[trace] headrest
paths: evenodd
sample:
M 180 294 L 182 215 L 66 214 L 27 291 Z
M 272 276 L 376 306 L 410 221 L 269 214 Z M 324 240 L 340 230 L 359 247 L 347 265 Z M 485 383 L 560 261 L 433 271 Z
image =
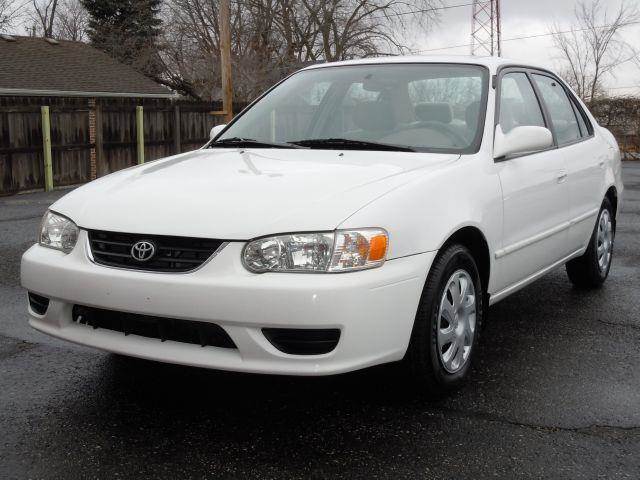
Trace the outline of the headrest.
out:
M 360 102 L 354 107 L 353 120 L 357 127 L 363 130 L 379 132 L 392 130 L 395 124 L 393 112 L 388 103 L 374 101 L 372 102 Z
M 446 124 L 451 123 L 453 116 L 451 106 L 447 103 L 422 103 L 415 106 L 415 113 L 417 118 L 422 121 L 434 121 Z
M 478 101 L 474 101 L 467 106 L 465 113 L 465 119 L 468 130 L 475 130 L 477 126 L 479 120 L 480 102 Z

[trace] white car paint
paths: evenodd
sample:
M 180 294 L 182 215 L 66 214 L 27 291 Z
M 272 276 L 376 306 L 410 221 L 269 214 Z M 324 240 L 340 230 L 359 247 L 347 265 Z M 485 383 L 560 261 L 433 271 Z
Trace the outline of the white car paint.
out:
M 496 126 L 494 141 L 494 150 L 493 155 L 495 160 L 501 158 L 508 154 L 524 153 L 549 148 L 553 146 L 553 136 L 550 130 L 544 127 L 530 126 L 522 126 L 514 129 L 506 134 L 502 130 L 501 125 Z
M 243 240 L 282 232 L 332 230 L 355 211 L 380 196 L 411 181 L 429 174 L 456 160 L 460 155 L 429 154 L 394 152 L 366 152 L 348 151 L 253 149 L 204 149 L 164 159 L 115 173 L 72 191 L 52 206 L 53 210 L 70 218 L 83 228 L 122 232 L 138 232 L 142 221 L 145 234 L 170 235 Z M 289 200 L 294 197 L 299 199 L 294 203 Z
M 129 355 L 169 362 L 240 371 L 308 375 L 333 374 L 400 359 L 405 355 L 421 292 L 432 262 L 442 245 L 461 228 L 471 227 L 480 231 L 486 240 L 490 265 L 487 293 L 492 304 L 585 251 L 603 198 L 610 187 L 616 189 L 619 212 L 623 193 L 619 151 L 611 134 L 600 126 L 582 103 L 594 130 L 594 136 L 574 144 L 495 162 L 494 155 L 496 91 L 490 84 L 482 140 L 478 153 L 461 155 L 428 153 L 244 148 L 203 149 L 120 171 L 77 189 L 55 203 L 50 209 L 74 220 L 82 230 L 77 246 L 69 255 L 34 244 L 22 258 L 22 284 L 28 290 L 52 299 L 47 313 L 41 316 L 30 310 L 30 324 L 41 331 L 71 341 Z M 387 261 L 378 269 L 340 274 L 249 273 L 240 261 L 243 246 L 252 238 L 287 232 L 322 231 L 380 226 L 390 234 Z M 87 245 L 86 229 L 225 239 L 230 243 L 199 270 L 186 274 L 149 273 L 110 268 L 92 263 Z M 223 327 L 239 348 L 233 351 L 156 340 L 77 325 L 69 319 L 75 303 L 107 309 L 181 319 L 214 322 Z M 270 326 L 308 328 L 339 328 L 343 332 L 336 350 L 327 354 L 312 356 L 286 355 L 272 346 L 260 331 Z M 465 63 L 485 65 L 493 78 L 501 67 L 521 64 L 506 59 L 467 57 L 400 57 L 340 62 L 331 66 L 380 63 Z

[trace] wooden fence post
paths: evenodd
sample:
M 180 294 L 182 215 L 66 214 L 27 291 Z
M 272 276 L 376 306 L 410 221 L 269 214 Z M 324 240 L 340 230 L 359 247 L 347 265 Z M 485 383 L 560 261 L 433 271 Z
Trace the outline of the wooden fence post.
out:
M 225 118 L 225 123 L 230 123 L 233 118 L 233 90 L 232 77 L 231 54 L 231 32 L 230 9 L 230 0 L 220 0 L 219 5 L 219 28 L 220 32 L 219 36 L 221 69 L 222 81 L 223 107 Z
M 181 118 L 180 105 L 176 103 L 174 106 L 174 153 L 177 154 L 181 153 Z
M 136 106 L 136 121 L 137 143 L 137 164 L 143 164 L 145 160 L 144 155 L 144 127 L 143 106 Z
M 89 98 L 88 103 L 89 113 L 88 111 L 89 134 L 89 143 L 91 144 L 90 153 L 89 176 L 89 181 L 96 179 L 97 175 L 97 154 L 96 139 L 97 131 L 96 127 L 97 121 L 97 107 L 95 98 Z
M 97 103 L 95 109 L 95 140 L 96 162 L 96 166 L 95 177 L 97 177 L 99 170 L 105 168 L 104 150 L 103 147 L 103 134 L 102 105 L 99 103 Z
M 43 149 L 45 184 L 45 191 L 51 191 L 53 188 L 52 155 L 51 144 L 50 119 L 50 111 L 49 106 L 41 106 L 42 125 Z

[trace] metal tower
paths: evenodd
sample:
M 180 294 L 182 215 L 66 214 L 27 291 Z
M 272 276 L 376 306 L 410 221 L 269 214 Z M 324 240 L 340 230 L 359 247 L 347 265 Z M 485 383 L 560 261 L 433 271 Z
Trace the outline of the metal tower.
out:
M 472 8 L 471 52 L 472 55 L 482 55 L 501 56 L 501 29 L 500 6 L 500 0 L 474 0 Z

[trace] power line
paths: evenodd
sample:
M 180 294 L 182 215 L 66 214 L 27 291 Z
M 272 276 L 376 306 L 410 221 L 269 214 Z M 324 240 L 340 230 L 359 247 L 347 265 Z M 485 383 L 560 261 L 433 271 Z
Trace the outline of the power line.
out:
M 623 86 L 611 87 L 603 87 L 609 90 L 629 89 L 635 89 L 640 88 L 640 84 L 638 85 Z
M 417 14 L 428 13 L 443 10 L 472 6 L 474 3 L 464 3 L 462 4 L 446 5 L 438 7 L 432 7 L 423 9 L 413 10 L 401 12 L 397 12 L 389 13 L 384 15 L 380 15 L 369 17 L 375 19 L 383 19 L 389 17 L 393 17 Z
M 573 29 L 556 32 L 543 33 L 524 36 L 505 38 L 502 39 L 503 42 L 529 39 L 563 34 L 568 33 L 575 33 L 590 30 L 591 28 L 583 28 L 579 29 Z M 470 43 L 462 44 L 436 48 L 419 50 L 414 51 L 411 53 L 424 53 L 434 51 L 453 49 L 455 48 L 470 47 Z M 607 28 L 613 26 L 609 24 L 596 27 L 592 27 L 598 29 Z M 640 24 L 640 21 L 626 23 L 629 25 L 633 25 Z

